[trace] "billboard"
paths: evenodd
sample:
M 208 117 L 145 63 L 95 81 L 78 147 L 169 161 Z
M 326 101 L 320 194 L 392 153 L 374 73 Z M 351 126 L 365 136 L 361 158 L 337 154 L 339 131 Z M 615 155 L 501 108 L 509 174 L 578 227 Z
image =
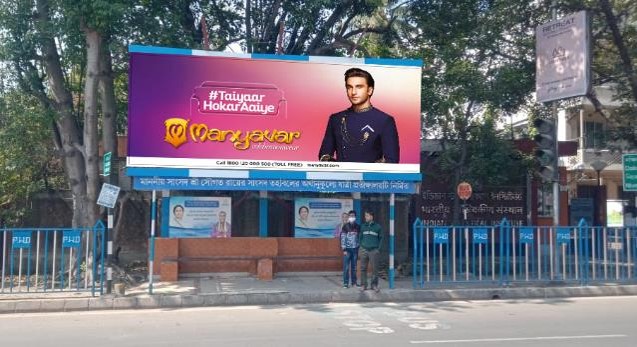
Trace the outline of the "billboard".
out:
M 231 197 L 170 197 L 169 201 L 168 228 L 168 237 L 202 237 L 225 238 L 231 237 L 232 227 L 230 223 L 231 219 Z
M 421 118 L 420 106 L 421 62 L 415 60 L 355 59 L 329 57 L 234 55 L 217 52 L 165 49 L 154 47 L 130 46 L 128 167 L 220 169 L 347 172 L 419 173 Z M 331 161 L 319 161 L 319 150 L 327 140 L 328 118 L 336 113 L 339 122 L 332 131 L 348 146 L 365 146 L 384 152 L 384 144 L 394 141 L 399 150 L 395 160 L 356 162 L 336 157 Z M 386 114 L 380 123 L 370 116 L 361 118 L 358 123 L 349 122 L 360 116 L 349 110 L 350 103 L 345 90 L 344 72 L 353 66 L 370 72 L 376 82 L 371 99 L 373 112 Z M 396 132 L 388 131 L 394 125 Z
M 337 227 L 343 222 L 342 217 L 343 213 L 347 214 L 351 210 L 353 210 L 353 199 L 348 199 L 309 198 L 295 198 L 295 220 L 294 237 L 299 238 L 331 238 L 341 234 L 336 232 Z
M 590 88 L 591 83 L 590 76 L 590 39 L 587 15 L 584 10 L 541 25 L 536 28 L 536 97 L 538 102 L 545 102 L 586 95 Z

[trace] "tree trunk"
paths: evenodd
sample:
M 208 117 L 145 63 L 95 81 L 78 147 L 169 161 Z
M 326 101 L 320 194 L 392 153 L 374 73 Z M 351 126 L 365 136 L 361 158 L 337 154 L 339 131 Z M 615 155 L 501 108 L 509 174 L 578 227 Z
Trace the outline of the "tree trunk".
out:
M 102 115 L 102 134 L 104 153 L 108 152 L 112 152 L 111 174 L 106 180 L 114 185 L 119 185 L 119 161 L 117 129 L 117 106 L 115 94 L 115 89 L 113 80 L 112 61 L 110 50 L 107 43 L 105 41 L 100 51 L 100 91 Z
M 84 206 L 85 214 L 84 219 L 85 225 L 93 225 L 97 219 L 98 215 L 98 209 L 96 203 L 99 191 L 99 177 L 98 132 L 98 116 L 97 112 L 98 98 L 98 86 L 100 74 L 99 67 L 100 53 L 102 41 L 101 35 L 95 30 L 90 28 L 84 28 L 86 44 L 87 61 L 84 91 L 84 148 L 87 183 L 86 205 Z
M 35 18 L 43 58 L 42 60 L 50 86 L 53 100 L 47 100 L 49 107 L 57 112 L 59 116 L 54 125 L 54 137 L 63 161 L 64 169 L 68 179 L 73 199 L 73 218 L 72 223 L 73 227 L 84 226 L 85 221 L 87 200 L 86 171 L 81 142 L 80 131 L 75 120 L 71 93 L 66 87 L 60 59 L 54 39 L 47 31 L 50 26 L 49 0 L 37 0 Z
M 246 36 L 246 43 L 247 53 L 252 53 L 252 29 L 251 20 L 252 22 L 251 13 L 251 0 L 246 0 L 245 18 Z

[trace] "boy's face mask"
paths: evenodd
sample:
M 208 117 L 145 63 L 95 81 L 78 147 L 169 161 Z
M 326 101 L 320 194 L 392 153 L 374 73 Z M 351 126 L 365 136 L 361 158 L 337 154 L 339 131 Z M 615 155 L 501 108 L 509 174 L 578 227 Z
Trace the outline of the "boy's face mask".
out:
M 349 217 L 348 219 L 349 223 L 354 223 L 356 219 L 355 217 Z

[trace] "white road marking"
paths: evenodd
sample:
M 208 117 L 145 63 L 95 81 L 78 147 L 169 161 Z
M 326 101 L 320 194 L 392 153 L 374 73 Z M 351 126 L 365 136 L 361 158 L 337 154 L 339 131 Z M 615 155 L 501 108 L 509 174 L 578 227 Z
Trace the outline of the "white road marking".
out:
M 490 342 L 502 342 L 525 341 L 557 340 L 567 340 L 590 339 L 617 338 L 624 338 L 628 335 L 614 334 L 616 335 L 592 335 L 570 336 L 558 336 L 536 337 L 503 338 L 472 339 L 462 340 L 436 340 L 414 341 L 410 341 L 410 343 L 415 344 L 434 344 L 457 343 L 467 343 Z

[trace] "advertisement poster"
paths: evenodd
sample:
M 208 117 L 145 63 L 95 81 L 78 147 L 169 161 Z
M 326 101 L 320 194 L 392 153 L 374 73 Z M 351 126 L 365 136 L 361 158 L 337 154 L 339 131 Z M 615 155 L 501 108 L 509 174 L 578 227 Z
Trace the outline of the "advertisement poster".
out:
M 581 11 L 541 25 L 536 28 L 536 96 L 538 102 L 545 102 L 578 96 L 586 95 L 590 88 L 590 63 L 591 59 L 589 25 L 586 11 Z
M 227 238 L 231 237 L 231 197 L 178 197 L 170 197 L 169 210 L 170 208 L 169 221 L 169 237 L 208 237 Z
M 335 237 L 335 232 L 338 225 L 342 223 L 342 215 L 353 209 L 353 199 L 305 198 L 297 198 L 295 201 L 295 221 L 294 236 L 297 238 L 330 238 Z
M 343 172 L 420 173 L 421 100 L 421 76 L 422 62 L 418 60 L 378 59 L 356 59 L 329 57 L 301 57 L 297 59 L 227 54 L 218 52 L 175 50 L 141 46 L 130 46 L 128 167 L 161 167 L 203 169 L 226 169 Z M 370 100 L 373 107 L 359 114 L 350 109 L 351 103 L 346 90 L 344 73 L 351 68 L 360 68 L 370 73 L 375 81 Z M 319 155 L 329 147 L 333 149 L 331 158 Z

